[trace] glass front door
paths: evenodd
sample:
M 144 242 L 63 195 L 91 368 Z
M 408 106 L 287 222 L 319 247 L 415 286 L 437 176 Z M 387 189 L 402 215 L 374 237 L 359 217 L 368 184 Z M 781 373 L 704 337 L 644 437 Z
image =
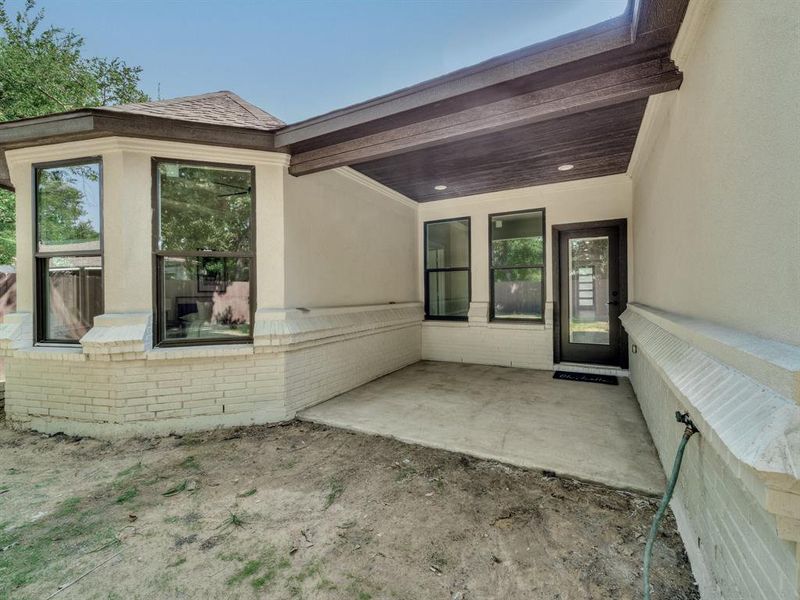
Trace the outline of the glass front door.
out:
M 620 364 L 620 328 L 619 317 L 622 301 L 620 279 L 620 260 L 625 258 L 619 246 L 619 228 L 602 226 L 583 228 L 577 224 L 573 229 L 559 232 L 559 288 L 560 358 L 561 362 L 577 362 L 610 365 L 616 366 Z

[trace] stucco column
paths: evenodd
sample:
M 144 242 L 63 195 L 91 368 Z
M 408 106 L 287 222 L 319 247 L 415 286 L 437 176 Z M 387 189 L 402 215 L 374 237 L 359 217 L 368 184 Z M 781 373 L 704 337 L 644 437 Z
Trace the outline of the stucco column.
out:
M 152 235 L 151 230 L 152 212 L 151 157 L 144 153 L 121 150 L 114 150 L 103 153 L 103 256 L 104 278 L 104 310 L 105 314 L 130 313 L 151 313 L 153 304 L 152 277 Z
M 33 179 L 31 162 L 27 160 L 16 162 L 9 161 L 9 169 L 11 178 L 15 187 L 16 203 L 16 312 L 32 314 L 34 309 L 34 279 L 35 267 L 34 263 L 33 216 Z
M 255 187 L 256 209 L 256 287 L 256 310 L 268 309 L 272 310 L 285 308 L 285 243 L 284 210 L 285 192 L 284 177 L 289 177 L 286 166 L 272 163 L 256 163 L 256 183 Z

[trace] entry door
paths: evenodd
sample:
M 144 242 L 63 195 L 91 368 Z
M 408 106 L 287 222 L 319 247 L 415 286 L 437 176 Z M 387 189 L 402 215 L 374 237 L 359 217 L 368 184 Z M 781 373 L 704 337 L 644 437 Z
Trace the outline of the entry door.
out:
M 573 362 L 625 367 L 627 363 L 627 345 L 619 318 L 627 302 L 626 280 L 627 276 L 625 238 L 626 222 L 616 221 L 554 226 L 554 240 L 557 239 L 558 273 L 558 309 L 556 355 L 556 362 Z

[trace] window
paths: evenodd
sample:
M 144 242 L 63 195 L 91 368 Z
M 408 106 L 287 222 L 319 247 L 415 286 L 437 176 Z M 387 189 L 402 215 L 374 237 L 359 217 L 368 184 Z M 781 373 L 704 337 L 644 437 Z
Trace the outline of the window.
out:
M 425 309 L 427 319 L 467 320 L 470 300 L 470 218 L 457 219 L 429 222 L 425 223 Z
M 251 278 L 254 271 L 254 215 L 254 168 L 158 160 L 154 164 L 154 178 L 156 182 L 156 233 L 154 241 L 156 290 L 156 342 L 162 345 L 179 344 L 240 342 L 252 340 L 253 307 L 251 300 L 254 290 Z
M 36 342 L 76 344 L 92 326 L 94 317 L 103 312 L 101 186 L 101 165 L 98 158 L 35 166 L 35 238 L 36 288 Z
M 491 317 L 497 319 L 543 321 L 544 277 L 544 210 L 539 210 L 490 215 L 490 261 Z

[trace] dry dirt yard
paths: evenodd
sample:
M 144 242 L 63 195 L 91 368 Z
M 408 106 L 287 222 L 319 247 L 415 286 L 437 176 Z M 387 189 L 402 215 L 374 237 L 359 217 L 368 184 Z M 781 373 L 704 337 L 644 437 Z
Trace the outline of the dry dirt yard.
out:
M 253 427 L 182 436 L 112 442 L 15 432 L 0 424 L 0 599 L 199 599 L 203 598 L 340 599 L 631 599 L 640 597 L 641 558 L 656 499 L 384 439 L 300 423 L 271 427 Z M 671 516 L 664 523 L 654 556 L 654 599 L 698 599 L 683 547 Z

